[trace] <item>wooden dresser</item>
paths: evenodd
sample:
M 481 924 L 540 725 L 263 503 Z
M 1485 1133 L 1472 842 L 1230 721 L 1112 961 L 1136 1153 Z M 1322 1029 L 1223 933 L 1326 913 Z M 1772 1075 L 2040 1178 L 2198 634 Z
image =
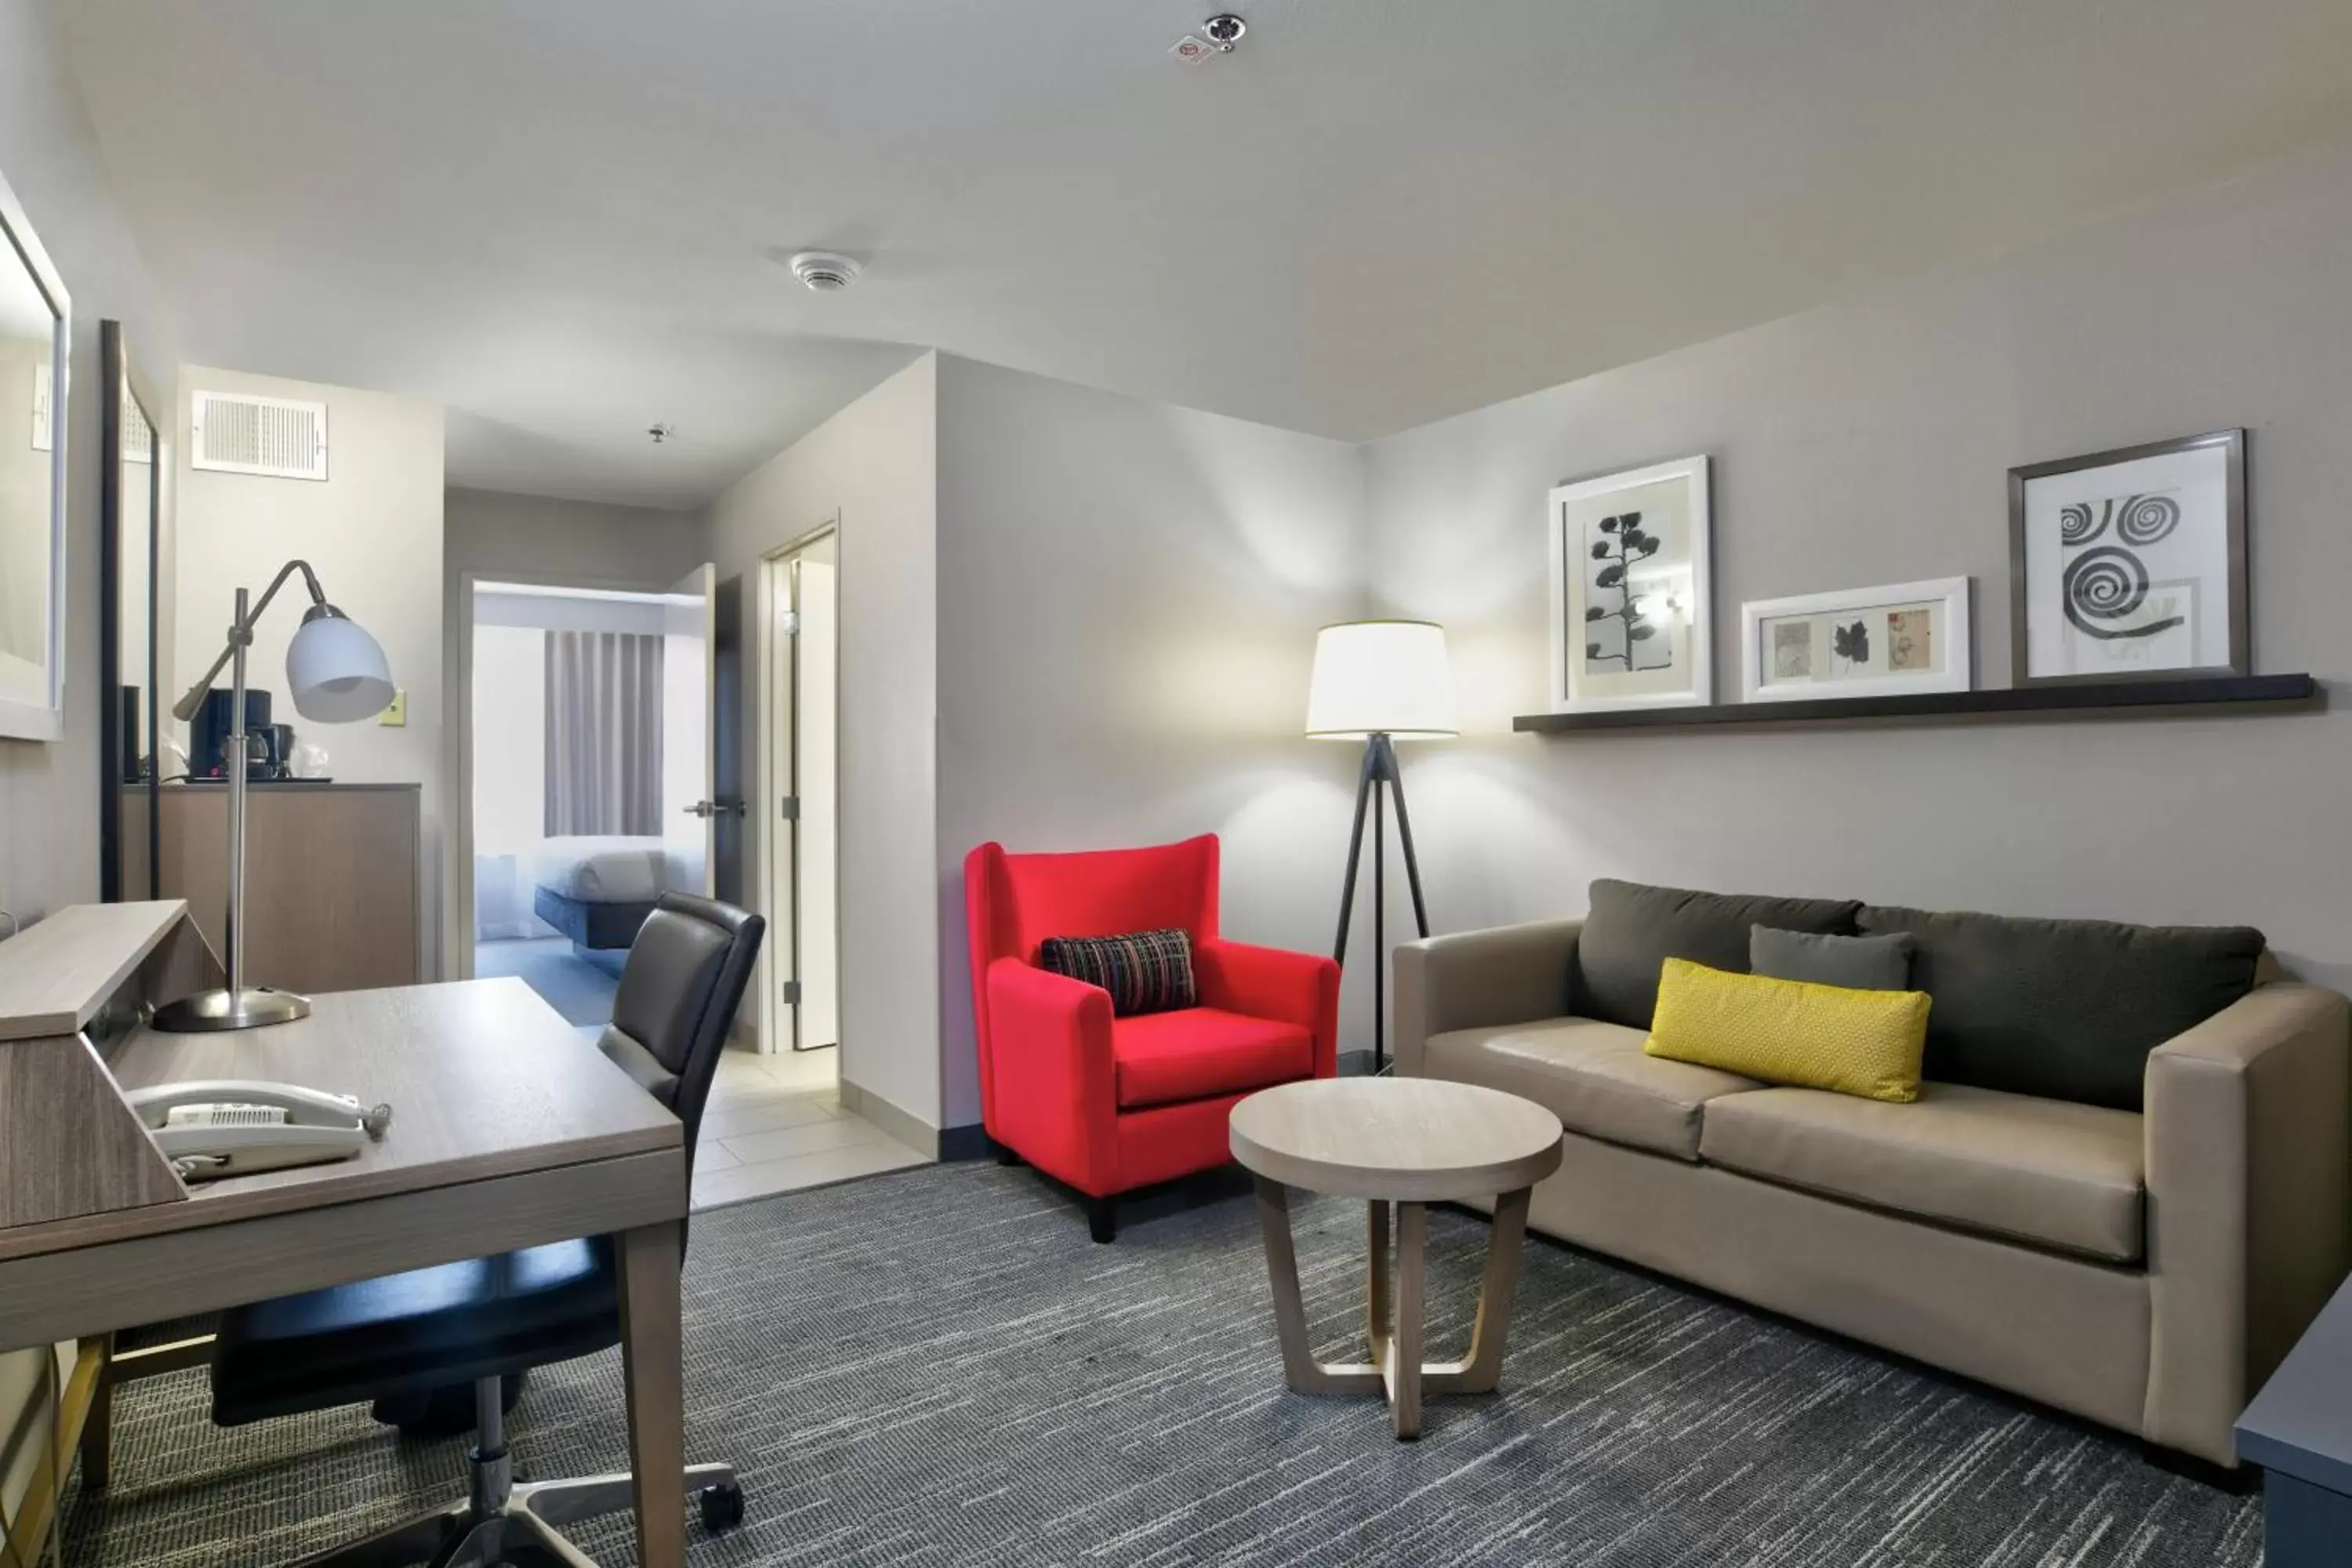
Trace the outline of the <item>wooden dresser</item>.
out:
M 415 784 L 331 784 L 294 781 L 250 784 L 247 795 L 245 961 L 247 983 L 317 994 L 417 984 L 421 977 L 420 788 Z M 208 945 L 222 952 L 227 892 L 227 792 L 226 784 L 166 784 L 161 791 L 161 897 L 185 900 Z M 143 832 L 126 831 L 125 886 L 144 889 Z M 126 799 L 126 809 L 144 810 L 143 793 Z

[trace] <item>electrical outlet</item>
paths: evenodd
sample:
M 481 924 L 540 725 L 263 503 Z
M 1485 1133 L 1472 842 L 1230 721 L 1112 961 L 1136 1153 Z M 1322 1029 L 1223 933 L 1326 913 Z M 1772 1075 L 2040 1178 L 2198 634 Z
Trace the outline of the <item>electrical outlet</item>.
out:
M 382 727 L 404 727 L 406 721 L 406 694 L 404 689 L 396 689 L 390 703 L 379 714 L 377 721 Z

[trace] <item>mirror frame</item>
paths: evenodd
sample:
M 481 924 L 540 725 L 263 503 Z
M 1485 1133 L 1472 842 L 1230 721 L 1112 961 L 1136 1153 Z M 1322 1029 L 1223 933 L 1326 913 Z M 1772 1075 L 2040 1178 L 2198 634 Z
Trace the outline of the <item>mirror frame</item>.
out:
M 129 353 L 121 323 L 102 319 L 99 325 L 102 385 L 100 447 L 101 479 L 100 676 L 101 803 L 100 842 L 100 899 L 108 902 L 161 898 L 161 595 L 166 476 L 173 459 L 170 426 L 155 417 L 162 405 Z M 118 693 L 123 683 L 121 649 L 125 599 L 123 530 L 144 524 L 148 576 L 142 601 L 146 623 L 147 668 L 138 673 L 143 686 L 143 743 L 152 765 L 144 782 L 125 782 Z M 151 429 L 148 484 L 142 510 L 123 485 L 126 397 Z M 143 795 L 148 851 L 142 886 L 124 885 L 125 797 Z
M 0 737 L 54 742 L 62 736 L 64 712 L 67 536 L 72 321 L 69 296 L 10 185 L 0 176 L 0 237 L 7 240 L 9 250 L 0 250 L 0 265 L 11 251 L 28 271 L 57 320 L 52 342 L 50 558 L 49 563 L 50 609 L 46 656 L 48 679 L 47 705 L 0 696 Z

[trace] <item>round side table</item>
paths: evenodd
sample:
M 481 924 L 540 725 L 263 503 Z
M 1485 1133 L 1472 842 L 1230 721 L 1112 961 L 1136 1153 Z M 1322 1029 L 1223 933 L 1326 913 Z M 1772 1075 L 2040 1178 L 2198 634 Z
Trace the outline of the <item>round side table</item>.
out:
M 1254 1175 L 1286 1382 L 1297 1393 L 1319 1395 L 1384 1394 L 1400 1440 L 1419 1436 L 1423 1394 L 1488 1393 L 1497 1387 L 1532 1187 L 1562 1163 L 1562 1125 L 1553 1113 L 1525 1099 L 1480 1086 L 1423 1079 L 1353 1078 L 1294 1082 L 1254 1094 L 1234 1107 L 1230 1126 L 1231 1152 Z M 1330 1365 L 1314 1360 L 1298 1281 L 1288 1199 L 1289 1187 L 1369 1202 L 1368 1363 Z M 1460 1362 L 1423 1364 L 1426 1205 L 1495 1197 L 1493 1227 L 1469 1353 Z M 1396 1266 L 1392 1294 L 1390 1260 L 1391 1205 L 1395 1205 Z

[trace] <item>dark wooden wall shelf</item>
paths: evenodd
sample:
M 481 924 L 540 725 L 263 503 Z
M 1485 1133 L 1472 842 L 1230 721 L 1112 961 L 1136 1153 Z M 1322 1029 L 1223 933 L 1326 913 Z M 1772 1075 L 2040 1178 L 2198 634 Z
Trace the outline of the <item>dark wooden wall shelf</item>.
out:
M 2309 673 L 2255 676 L 2166 679 L 1872 697 L 1517 716 L 1514 730 L 1543 734 L 1690 730 L 1732 726 L 1777 729 L 1814 725 L 1889 724 L 2147 716 L 2184 713 L 2224 715 L 2315 709 L 2323 705 L 2323 689 Z

